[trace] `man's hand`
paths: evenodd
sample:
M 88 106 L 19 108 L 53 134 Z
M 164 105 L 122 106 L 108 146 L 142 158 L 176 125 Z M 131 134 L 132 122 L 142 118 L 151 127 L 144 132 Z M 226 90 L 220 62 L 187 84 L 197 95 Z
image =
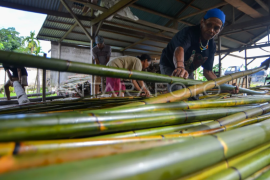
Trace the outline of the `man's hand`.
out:
M 150 91 L 146 90 L 144 91 L 139 95 L 142 96 L 150 97 L 151 95 Z
M 235 89 L 234 88 L 231 92 L 231 94 L 238 94 L 239 92 L 239 87 L 235 85 L 237 84 L 235 83 L 234 82 L 233 86 L 236 86 Z
M 172 76 L 181 77 L 187 79 L 189 75 L 189 73 L 184 69 L 186 68 L 181 67 L 179 68 L 177 68 L 173 71 Z

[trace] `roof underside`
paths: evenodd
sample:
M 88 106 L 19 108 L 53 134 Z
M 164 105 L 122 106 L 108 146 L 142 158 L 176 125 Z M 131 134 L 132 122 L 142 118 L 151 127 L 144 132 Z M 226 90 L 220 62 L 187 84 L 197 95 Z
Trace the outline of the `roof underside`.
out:
M 174 35 L 177 32 L 185 27 L 198 24 L 203 17 L 207 9 L 215 7 L 220 8 L 226 15 L 226 22 L 224 30 L 226 32 L 221 39 L 223 50 L 227 49 L 236 48 L 251 44 L 264 37 L 267 33 L 267 26 L 264 24 L 251 29 L 247 27 L 245 31 L 225 30 L 226 26 L 230 26 L 233 21 L 233 6 L 226 1 L 220 0 L 159 0 L 138 0 L 134 3 L 129 5 L 132 13 L 140 19 L 136 21 L 117 15 L 110 21 L 105 20 L 102 25 L 99 32 L 105 39 L 105 43 L 112 46 L 113 51 L 122 51 L 127 54 L 131 53 L 135 54 L 146 53 L 153 55 L 159 56 L 163 49 Z M 67 10 L 59 0 L 0 0 L 0 6 L 2 6 L 48 14 L 44 23 L 38 34 L 37 39 L 46 40 L 71 45 L 78 45 L 89 46 L 91 40 L 85 34 L 82 28 L 78 24 L 70 32 L 71 27 L 77 22 L 72 18 Z M 77 3 L 80 1 L 88 2 L 85 0 L 64 0 L 67 4 L 77 16 L 81 19 L 80 21 L 89 33 L 90 31 L 90 20 L 96 18 L 89 15 L 92 13 L 88 13 L 85 18 L 81 18 L 84 13 L 91 10 L 82 3 Z M 254 18 L 235 8 L 234 9 L 235 24 L 241 23 L 254 20 Z M 242 1 L 265 17 L 269 13 L 253 0 Z M 96 24 L 94 31 L 97 27 Z M 66 34 L 69 30 L 70 33 Z

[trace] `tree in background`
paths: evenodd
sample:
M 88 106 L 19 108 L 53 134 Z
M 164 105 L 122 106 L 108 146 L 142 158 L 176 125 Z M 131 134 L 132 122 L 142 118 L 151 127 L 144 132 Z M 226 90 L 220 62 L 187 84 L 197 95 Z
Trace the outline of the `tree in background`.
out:
M 195 77 L 196 75 L 196 80 L 206 81 L 208 80 L 204 77 L 203 73 L 203 69 L 200 65 L 199 69 L 198 67 L 195 72 L 196 73 Z M 219 70 L 219 64 L 217 64 L 214 66 L 213 67 L 212 71 L 214 72 L 218 72 Z M 226 69 L 224 68 L 222 68 L 222 71 Z
M 0 50 L 3 50 L 4 48 L 4 46 L 1 42 L 0 44 Z
M 14 27 L 10 27 L 6 29 L 4 28 L 3 27 L 0 31 L 0 49 L 2 50 L 9 51 L 13 51 L 20 47 L 22 42 L 23 37 L 18 35 L 20 34 L 20 33 L 16 31 Z
M 36 51 L 39 46 L 40 48 L 40 44 L 39 40 L 35 37 L 35 31 L 31 31 L 30 34 L 30 36 L 25 37 L 22 42 L 22 44 L 26 44 L 24 43 L 27 42 L 27 47 L 31 52 L 31 54 L 35 53 L 33 52 Z
M 27 42 L 27 47 L 26 47 L 30 52 L 31 54 L 35 54 L 37 57 L 41 50 L 41 49 L 39 40 L 35 37 L 35 31 L 31 31 L 30 34 L 30 36 L 25 37 L 22 42 L 22 44 L 26 44 L 24 43 Z M 40 78 L 39 69 L 37 69 L 37 74 L 36 78 L 37 86 L 37 93 L 40 93 Z

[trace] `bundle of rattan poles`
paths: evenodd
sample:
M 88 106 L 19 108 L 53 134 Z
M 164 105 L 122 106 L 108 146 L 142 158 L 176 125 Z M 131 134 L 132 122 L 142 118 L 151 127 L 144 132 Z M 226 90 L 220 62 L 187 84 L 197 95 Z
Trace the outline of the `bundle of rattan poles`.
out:
M 241 89 L 254 95 L 242 96 L 241 92 L 233 97 L 229 92 L 207 96 L 201 96 L 200 100 L 188 101 L 188 98 L 219 86 L 233 79 L 255 73 L 269 66 L 265 63 L 259 68 L 233 74 L 205 82 L 200 82 L 173 77 L 159 76 L 144 72 L 132 72 L 125 70 L 65 61 L 57 60 L 52 60 L 37 59 L 27 56 L 10 53 L 2 60 L 5 53 L 0 52 L 0 62 L 8 62 L 20 65 L 24 62 L 26 66 L 115 77 L 140 79 L 147 80 L 148 76 L 150 81 L 167 82 L 182 82 L 188 86 L 184 89 L 150 98 L 135 97 L 115 98 L 82 98 L 8 107 L 0 109 L 0 179 L 21 179 L 67 180 L 80 179 L 106 180 L 117 179 L 141 180 L 158 179 L 162 180 L 191 179 L 266 179 L 270 177 L 270 103 L 270 95 L 265 95 L 266 92 L 247 89 Z

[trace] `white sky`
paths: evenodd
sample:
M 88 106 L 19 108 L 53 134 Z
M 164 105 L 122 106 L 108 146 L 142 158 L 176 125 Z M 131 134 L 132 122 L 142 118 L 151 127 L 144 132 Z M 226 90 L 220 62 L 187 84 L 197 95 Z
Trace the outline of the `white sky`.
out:
M 16 31 L 18 31 L 19 32 L 21 36 L 28 36 L 30 35 L 30 31 L 35 31 L 36 35 L 37 35 L 42 26 L 43 23 L 46 17 L 46 15 L 42 14 L 34 13 L 6 8 L 0 7 L 0 29 L 2 28 L 15 27 Z M 228 56 L 222 60 L 222 68 L 226 68 L 233 65 L 236 66 L 240 66 L 245 64 L 245 60 L 237 58 L 230 56 Z M 247 57 L 265 55 L 270 55 L 270 53 L 264 51 L 260 49 L 252 49 L 254 50 L 248 50 L 247 52 Z M 40 40 L 42 49 L 46 54 L 51 49 L 51 45 L 49 41 L 44 41 Z M 261 62 L 267 58 L 259 58 L 261 59 L 257 59 L 251 63 L 248 67 L 249 68 L 253 68 L 260 65 Z M 236 52 L 232 54 L 244 57 L 244 50 L 240 53 Z M 266 37 L 259 41 L 260 42 L 266 42 L 267 40 L 267 35 Z M 215 57 L 214 65 L 218 63 L 218 56 Z M 270 52 L 270 47 L 266 47 L 262 49 L 264 49 Z M 48 57 L 50 57 L 50 53 L 49 52 Z M 250 61 L 249 59 L 248 62 Z
M 0 7 L 0 29 L 4 28 L 13 27 L 14 27 L 16 31 L 20 33 L 20 36 L 30 36 L 30 31 L 35 31 L 36 36 L 38 34 L 47 15 L 35 13 L 32 13 L 24 11 L 17 10 L 6 8 Z M 50 41 L 44 41 L 40 40 L 41 46 L 43 52 L 47 53 L 47 56 L 50 57 L 50 52 L 48 55 L 48 51 L 51 49 L 51 45 Z

